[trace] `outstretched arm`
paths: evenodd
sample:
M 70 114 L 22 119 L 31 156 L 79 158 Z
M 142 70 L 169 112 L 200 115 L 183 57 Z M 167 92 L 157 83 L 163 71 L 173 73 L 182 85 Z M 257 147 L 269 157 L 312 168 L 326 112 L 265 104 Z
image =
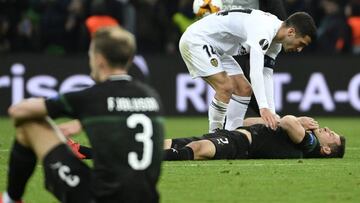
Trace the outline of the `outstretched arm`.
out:
M 304 116 L 300 117 L 297 117 L 297 119 L 300 123 L 305 129 L 306 130 L 313 130 L 319 128 L 319 126 L 318 122 L 314 119 L 310 117 Z M 244 126 L 248 126 L 256 124 L 266 124 L 261 117 L 249 117 L 244 120 Z M 281 118 L 277 115 L 279 119 Z
M 243 126 L 249 126 L 257 124 L 262 124 L 266 125 L 266 122 L 260 117 L 249 117 L 245 119 L 243 123 Z M 277 120 L 281 119 L 280 118 L 280 116 L 279 115 L 275 115 L 277 116 Z

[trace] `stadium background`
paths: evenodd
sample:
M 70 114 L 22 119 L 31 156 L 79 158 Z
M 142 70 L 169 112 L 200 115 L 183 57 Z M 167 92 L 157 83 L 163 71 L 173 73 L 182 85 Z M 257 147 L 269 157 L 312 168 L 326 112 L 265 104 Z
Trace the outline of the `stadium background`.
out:
M 192 11 L 192 0 L 93 0 L 89 1 L 79 0 L 2 0 L 0 6 L 0 115 L 5 115 L 8 106 L 30 96 L 54 96 L 58 91 L 63 92 L 74 90 L 92 83 L 87 76 L 88 68 L 86 55 L 92 30 L 101 25 L 104 15 L 108 24 L 119 24 L 136 35 L 138 47 L 138 56 L 134 62 L 133 75 L 148 82 L 158 89 L 165 103 L 167 115 L 206 115 L 208 102 L 214 92 L 201 80 L 192 80 L 187 73 L 187 70 L 178 53 L 177 44 L 183 30 L 196 19 Z M 276 108 L 279 115 L 289 114 L 319 116 L 357 116 L 360 110 L 360 77 L 359 72 L 360 62 L 359 58 L 360 36 L 360 1 L 356 0 L 339 1 L 335 0 L 284 0 L 287 15 L 297 11 L 307 11 L 313 16 L 318 27 L 318 39 L 299 54 L 280 54 L 275 67 L 275 84 Z
M 278 58 L 275 70 L 276 105 L 279 115 L 289 114 L 314 116 L 323 125 L 330 126 L 348 137 L 348 146 L 345 158 L 340 160 L 255 160 L 164 163 L 162 176 L 159 187 L 164 202 L 360 202 L 360 141 L 358 137 L 360 118 L 360 76 L 359 37 L 360 23 L 359 0 L 284 0 L 288 14 L 298 11 L 307 11 L 313 16 L 319 29 L 317 41 L 300 53 L 290 55 L 281 53 Z M 104 14 L 117 20 L 119 24 L 134 33 L 137 37 L 138 55 L 134 62 L 133 75 L 153 85 L 160 93 L 166 108 L 166 137 L 173 137 L 201 134 L 207 131 L 207 104 L 213 91 L 200 80 L 191 80 L 177 50 L 177 42 L 183 29 L 195 19 L 191 9 L 192 0 L 1 0 L 0 5 L 0 117 L 0 191 L 4 190 L 6 181 L 7 159 L 14 132 L 11 122 L 7 117 L 6 110 L 10 105 L 30 96 L 53 96 L 58 92 L 71 91 L 92 84 L 88 76 L 88 65 L 87 51 L 90 35 L 85 22 L 89 17 Z M 41 170 L 37 170 L 29 185 L 25 198 L 26 202 L 57 202 L 43 188 Z M 86 138 L 82 135 L 74 139 L 87 145 Z
M 291 114 L 317 116 L 358 116 L 360 111 L 360 61 L 358 56 L 346 55 L 340 55 L 333 57 L 326 55 L 289 56 L 285 55 L 278 58 L 274 76 L 276 105 L 277 112 L 281 115 Z M 88 75 L 88 65 L 87 56 L 56 56 L 37 54 L 12 54 L 1 57 L 0 80 L 0 114 L 5 115 L 8 106 L 30 96 L 38 96 L 49 97 L 54 96 L 59 92 L 73 91 L 93 83 Z M 206 116 L 208 104 L 212 97 L 213 91 L 201 79 L 193 80 L 189 75 L 186 68 L 179 55 L 167 56 L 161 54 L 153 55 L 147 54 L 142 56 L 146 60 L 146 64 L 141 64 L 149 69 L 146 78 L 159 92 L 163 100 L 167 115 L 172 116 L 184 115 L 183 116 L 191 115 Z M 138 74 L 143 73 L 138 70 Z

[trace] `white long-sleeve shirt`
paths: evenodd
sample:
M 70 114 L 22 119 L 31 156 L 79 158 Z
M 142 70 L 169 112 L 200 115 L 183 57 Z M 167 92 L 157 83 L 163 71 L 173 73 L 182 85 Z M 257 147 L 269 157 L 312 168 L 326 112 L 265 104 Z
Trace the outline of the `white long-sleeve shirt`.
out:
M 272 42 L 283 22 L 273 15 L 259 10 L 243 9 L 234 9 L 232 10 L 226 10 L 203 18 L 188 27 L 184 34 L 191 35 L 191 40 L 195 43 L 201 43 L 210 44 L 216 51 L 220 55 L 242 55 L 250 53 L 250 75 L 253 92 L 258 102 L 259 108 L 269 108 L 275 113 L 273 95 L 272 72 L 264 68 L 264 56 L 265 54 L 275 59 L 281 48 L 281 44 Z

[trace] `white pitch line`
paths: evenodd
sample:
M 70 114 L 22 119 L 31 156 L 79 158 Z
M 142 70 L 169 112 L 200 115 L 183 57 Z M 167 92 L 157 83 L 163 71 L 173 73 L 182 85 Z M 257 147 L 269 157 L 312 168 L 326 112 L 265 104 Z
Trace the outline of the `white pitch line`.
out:
M 315 166 L 313 165 L 320 166 L 326 166 L 330 164 L 318 163 L 286 163 L 288 164 L 282 163 L 239 163 L 231 164 L 227 163 L 219 164 L 208 164 L 210 163 L 202 164 L 195 164 L 197 163 L 191 164 L 166 164 L 166 161 L 164 165 L 166 167 L 173 167 L 171 166 L 178 167 L 180 166 L 185 167 L 206 167 L 211 166 L 209 167 L 216 166 L 230 166 L 234 165 L 242 167 L 242 166 L 247 167 L 252 167 L 256 166 L 260 167 L 267 166 L 305 166 L 303 165 L 311 166 Z M 355 165 L 357 164 L 351 163 L 336 163 L 337 166 L 344 166 Z

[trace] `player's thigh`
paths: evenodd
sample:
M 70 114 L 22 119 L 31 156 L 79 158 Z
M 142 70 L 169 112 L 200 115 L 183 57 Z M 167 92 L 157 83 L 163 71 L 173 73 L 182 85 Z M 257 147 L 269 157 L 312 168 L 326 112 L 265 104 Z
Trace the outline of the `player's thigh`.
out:
M 59 136 L 58 134 L 57 136 L 55 129 L 50 124 L 48 120 L 44 119 L 39 119 L 37 120 L 33 120 L 25 123 L 20 126 L 21 130 L 18 129 L 18 133 L 22 133 L 23 135 L 34 151 L 37 154 L 38 158 L 42 160 L 45 155 L 46 154 L 55 146 L 63 142 L 61 140 Z
M 207 140 L 208 140 L 213 144 L 215 151 L 214 156 L 213 154 L 213 159 L 232 159 L 236 158 L 236 152 L 237 154 L 236 145 L 233 140 L 226 136 L 218 135 L 214 136 L 205 136 Z
M 229 76 L 236 75 L 242 75 L 244 74 L 242 69 L 240 65 L 238 63 L 232 56 L 228 55 L 222 55 L 220 58 L 222 65 L 222 66 L 224 70 Z
M 205 139 L 206 140 L 201 140 L 192 142 L 187 145 L 188 147 L 192 148 L 192 149 L 194 153 L 194 159 L 197 160 L 202 160 L 211 159 L 215 156 L 216 150 L 216 149 L 213 143 L 209 140 Z
M 171 147 L 176 149 L 180 149 L 184 147 L 188 144 L 195 141 L 201 140 L 201 138 L 199 137 L 188 137 L 184 138 L 177 138 L 171 139 L 171 144 L 169 148 Z
M 226 97 L 230 97 L 233 92 L 233 87 L 231 79 L 227 74 L 226 72 L 219 72 L 221 73 L 216 73 L 216 74 L 205 77 L 202 78 L 214 89 L 217 94 L 224 94 L 228 96 Z
M 53 194 L 56 198 L 62 202 L 66 202 L 70 203 L 74 202 L 92 202 L 93 198 L 90 191 L 91 179 L 90 168 L 76 157 L 75 156 L 68 147 L 68 146 L 64 144 L 60 144 L 53 149 L 45 156 L 43 161 L 45 178 L 45 185 L 47 190 Z
M 213 47 L 207 44 L 195 44 L 183 39 L 182 39 L 179 44 L 180 53 L 187 67 L 190 74 L 193 78 L 200 77 L 205 77 L 219 73 L 224 71 L 221 61 L 219 57 L 215 52 Z
M 222 64 L 225 70 L 229 76 L 232 82 L 233 89 L 235 94 L 241 96 L 250 96 L 251 94 L 251 86 L 249 82 L 246 78 L 244 74 L 242 69 L 235 59 L 231 56 L 225 55 L 221 57 Z

